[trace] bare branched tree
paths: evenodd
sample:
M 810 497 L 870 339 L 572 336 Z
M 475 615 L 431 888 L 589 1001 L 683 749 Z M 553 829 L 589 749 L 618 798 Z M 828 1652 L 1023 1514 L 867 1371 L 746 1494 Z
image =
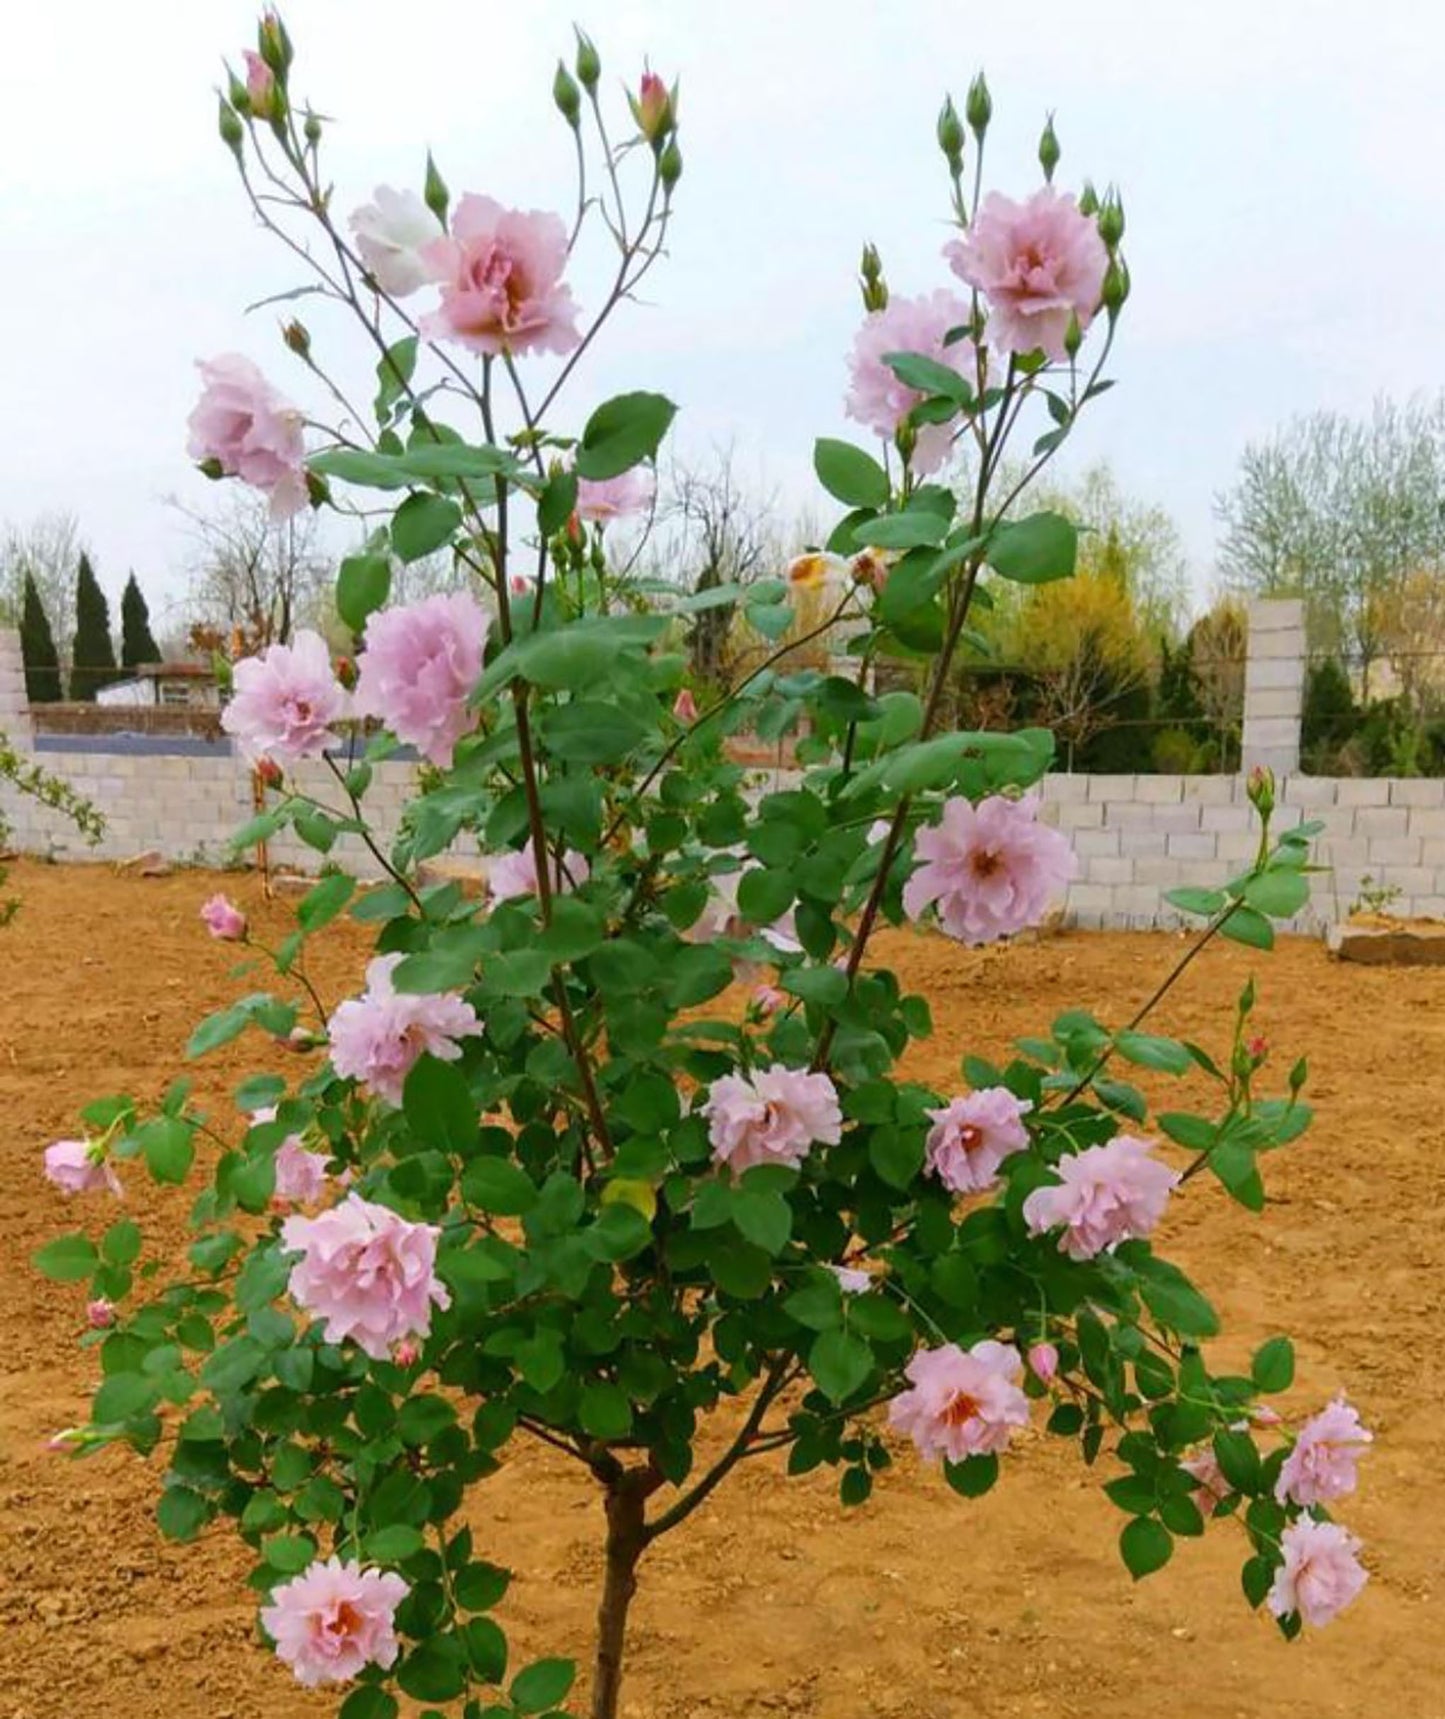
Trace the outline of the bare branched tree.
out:
M 18 628 L 22 614 L 26 577 L 32 579 L 60 649 L 67 652 L 75 630 L 75 595 L 78 562 L 88 548 L 75 515 L 64 510 L 40 514 L 24 525 L 7 521 L 0 530 L 0 624 Z
M 288 641 L 298 626 L 314 625 L 324 617 L 326 595 L 333 576 L 333 560 L 320 546 L 314 513 L 307 511 L 283 521 L 272 521 L 264 498 L 236 494 L 223 509 L 208 514 L 171 502 L 191 522 L 194 548 L 183 615 L 192 649 L 221 651 L 230 655 L 254 653 L 270 644 Z

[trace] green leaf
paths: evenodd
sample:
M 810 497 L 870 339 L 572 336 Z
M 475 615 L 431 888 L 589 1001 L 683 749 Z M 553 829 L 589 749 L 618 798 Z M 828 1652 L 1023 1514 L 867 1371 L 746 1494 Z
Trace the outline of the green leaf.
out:
M 1248 905 L 1236 907 L 1220 924 L 1220 934 L 1229 939 L 1250 947 L 1266 950 L 1272 949 L 1274 945 L 1274 931 L 1268 920 L 1259 912 Z
M 453 1635 L 431 1637 L 423 1642 L 403 1660 L 396 1674 L 396 1681 L 404 1693 L 419 1701 L 448 1702 L 463 1694 L 467 1683 L 466 1662 L 468 1655 Z M 477 1619 L 467 1626 L 468 1647 L 473 1627 L 486 1623 L 499 1636 L 500 1632 L 490 1619 Z
M 142 1232 L 136 1224 L 129 1220 L 120 1220 L 108 1229 L 101 1243 L 101 1255 L 107 1264 L 124 1267 L 132 1264 L 140 1254 L 142 1243 Z
M 338 872 L 325 877 L 303 897 L 297 906 L 297 920 L 307 933 L 313 933 L 337 917 L 347 905 L 355 891 L 355 880 L 347 874 Z
M 398 340 L 390 346 L 378 361 L 376 368 L 378 390 L 375 402 L 375 411 L 379 422 L 384 422 L 390 415 L 391 408 L 410 383 L 415 371 L 419 344 L 417 335 L 409 335 Z
M 397 1422 L 397 1429 L 404 1443 L 414 1446 L 421 1446 L 429 1443 L 456 1422 L 456 1411 L 452 1404 L 441 1397 L 431 1394 L 409 1397 L 402 1405 Z
M 211 1509 L 209 1502 L 203 1495 L 184 1486 L 170 1485 L 164 1490 L 157 1506 L 157 1522 L 163 1534 L 169 1539 L 181 1542 L 193 1541 L 210 1519 Z
M 467 1656 L 477 1674 L 483 1681 L 499 1685 L 505 1677 L 507 1661 L 507 1645 L 505 1636 L 499 1626 L 490 1617 L 473 1617 L 463 1629 Z
M 1255 1352 L 1251 1366 L 1251 1379 L 1260 1392 L 1275 1393 L 1287 1390 L 1293 1382 L 1295 1370 L 1295 1356 L 1291 1339 L 1282 1336 L 1268 1340 Z
M 929 509 L 916 509 L 882 517 L 859 528 L 860 547 L 907 550 L 918 547 L 937 548 L 947 534 L 950 521 Z
M 420 1529 L 406 1524 L 392 1523 L 374 1530 L 365 1537 L 365 1553 L 368 1560 L 380 1565 L 397 1565 L 421 1551 L 425 1545 L 425 1538 Z
M 792 870 L 754 867 L 743 874 L 738 886 L 738 906 L 745 919 L 755 926 L 770 926 L 784 914 L 796 898 Z
M 1252 877 L 1245 883 L 1243 892 L 1245 901 L 1260 913 L 1273 918 L 1288 919 L 1308 903 L 1310 891 L 1308 878 L 1298 870 L 1291 868 L 1276 868 Z
M 1165 900 L 1182 911 L 1210 918 L 1226 905 L 1226 898 L 1221 891 L 1195 887 L 1182 887 L 1166 891 Z
M 309 1535 L 279 1534 L 265 1538 L 262 1543 L 261 1552 L 266 1562 L 271 1568 L 287 1574 L 297 1573 L 305 1569 L 316 1556 L 316 1543 Z
M 553 630 L 529 634 L 501 651 L 481 679 L 474 697 L 481 702 L 518 676 L 544 688 L 575 692 L 599 683 L 616 684 L 620 652 L 643 647 L 657 639 L 670 624 L 666 616 L 630 614 L 576 620 Z
M 99 1263 L 99 1256 L 93 1243 L 83 1234 L 76 1233 L 58 1238 L 44 1245 L 32 1255 L 32 1262 L 41 1273 L 55 1281 L 72 1282 L 83 1280 L 91 1275 Z
M 945 1477 L 950 1487 L 964 1497 L 973 1498 L 986 1494 L 996 1482 L 999 1470 L 997 1455 L 985 1454 L 968 1457 L 959 1463 L 944 1462 Z
M 108 1376 L 96 1392 L 92 1408 L 93 1419 L 100 1424 L 120 1422 L 149 1408 L 155 1399 L 157 1387 L 154 1380 L 138 1372 L 118 1372 Z
M 184 1182 L 195 1156 L 192 1127 L 178 1118 L 160 1117 L 154 1119 L 135 1131 L 134 1138 L 141 1142 L 146 1165 L 154 1181 L 177 1186 Z
M 967 379 L 960 372 L 937 360 L 921 354 L 906 352 L 885 353 L 881 360 L 906 386 L 926 395 L 940 395 L 957 405 L 973 404 L 973 391 Z
M 391 573 L 389 557 L 383 555 L 363 554 L 344 559 L 339 566 L 336 588 L 336 607 L 341 620 L 356 634 L 362 631 L 369 616 L 385 604 L 390 591 Z
M 1149 1309 L 1162 1324 L 1184 1336 L 1201 1338 L 1217 1335 L 1219 1328 L 1218 1316 L 1208 1302 L 1178 1269 L 1168 1262 L 1153 1256 L 1136 1262 L 1142 1296 Z
M 987 561 L 996 573 L 1015 582 L 1035 584 L 1071 577 L 1075 571 L 1077 552 L 1077 529 L 1071 521 L 1056 512 L 1042 511 L 1019 521 L 997 525 L 990 538 Z
M 1241 1582 L 1244 1594 L 1251 1608 L 1257 1609 L 1268 1593 L 1274 1579 L 1274 1566 L 1269 1558 L 1264 1556 L 1255 1556 L 1246 1561 L 1241 1572 Z
M 519 1713 L 530 1714 L 554 1708 L 566 1698 L 575 1680 L 577 1668 L 572 1660 L 553 1658 L 536 1661 L 517 1675 L 508 1692 L 511 1702 Z
M 1258 1449 L 1249 1433 L 1227 1430 L 1216 1433 L 1213 1440 L 1213 1449 L 1224 1477 L 1231 1487 L 1246 1494 L 1252 1494 L 1260 1490 L 1262 1465 Z
M 472 1562 L 458 1574 L 455 1584 L 457 1603 L 462 1609 L 473 1612 L 487 1611 L 499 1603 L 510 1585 L 510 1572 L 498 1566 L 484 1562 Z
M 593 412 L 584 430 L 573 466 L 578 476 L 595 482 L 616 477 L 655 455 L 675 415 L 676 407 L 661 394 L 638 392 L 613 397 Z
M 438 495 L 418 491 L 404 500 L 392 518 L 390 532 L 393 548 L 402 562 L 413 562 L 437 550 L 450 541 L 462 521 L 461 509 L 454 501 Z
M 556 470 L 549 477 L 538 499 L 537 516 L 539 532 L 545 537 L 550 537 L 566 526 L 576 507 L 578 488 L 577 475 L 573 470 Z
M 821 437 L 815 442 L 814 469 L 824 488 L 837 500 L 850 507 L 884 508 L 889 502 L 891 490 L 886 470 L 871 456 L 850 443 Z
M 785 1198 L 779 1193 L 739 1188 L 731 1200 L 731 1219 L 746 1238 L 772 1255 L 779 1253 L 787 1243 L 792 1233 L 792 1212 Z
M 1207 1151 L 1215 1142 L 1218 1132 L 1217 1126 L 1204 1118 L 1184 1113 L 1165 1113 L 1156 1117 L 1160 1128 L 1175 1142 L 1193 1151 Z
M 831 1273 L 820 1274 L 788 1296 L 783 1305 L 786 1313 L 801 1325 L 818 1332 L 835 1329 L 841 1325 L 843 1316 L 842 1294 L 836 1279 Z
M 497 1215 L 510 1216 L 521 1215 L 532 1209 L 537 1200 L 537 1188 L 523 1170 L 503 1159 L 495 1157 L 478 1157 L 467 1165 L 461 1180 L 461 1190 L 466 1201 L 483 1211 Z
M 424 1054 L 406 1076 L 403 1089 L 403 1109 L 408 1125 L 416 1136 L 430 1145 L 459 1157 L 468 1157 L 476 1150 L 479 1124 L 479 1110 L 465 1078 L 455 1066 Z
M 600 700 L 578 700 L 546 710 L 538 725 L 546 749 L 564 762 L 588 765 L 618 763 L 649 735 L 648 726 L 637 717 L 613 703 Z
M 578 1418 L 583 1430 L 598 1439 L 607 1440 L 626 1438 L 632 1432 L 633 1418 L 631 1405 L 625 1392 L 616 1384 L 606 1381 L 594 1381 L 583 1387 L 578 1406 Z
M 1169 1562 L 1173 1551 L 1173 1540 L 1171 1534 L 1161 1523 L 1146 1517 L 1137 1517 L 1129 1522 L 1121 1532 L 1119 1542 L 1122 1558 L 1131 1575 L 1137 1580 L 1162 1568 Z
M 1189 1072 L 1192 1062 L 1186 1049 L 1180 1044 L 1167 1038 L 1133 1031 L 1122 1031 L 1115 1036 L 1114 1043 L 1119 1053 L 1135 1064 L 1159 1071 L 1179 1075 Z
M 841 1403 L 861 1386 L 873 1370 L 873 1354 L 867 1343 L 851 1333 L 841 1329 L 823 1331 L 812 1344 L 808 1358 L 809 1371 L 819 1387 L 832 1402 Z

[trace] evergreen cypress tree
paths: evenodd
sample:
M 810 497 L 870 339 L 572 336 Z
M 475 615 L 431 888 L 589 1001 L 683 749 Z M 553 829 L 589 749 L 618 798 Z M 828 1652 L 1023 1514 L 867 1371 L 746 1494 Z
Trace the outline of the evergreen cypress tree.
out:
M 59 659 L 50 624 L 32 576 L 26 573 L 21 628 L 21 640 L 28 702 L 32 705 L 60 701 L 62 693 Z
M 77 701 L 94 701 L 99 688 L 110 684 L 118 678 L 107 600 L 95 576 L 87 555 L 82 552 L 78 563 L 76 597 L 76 625 L 69 690 L 71 699 Z
M 160 663 L 162 654 L 151 631 L 147 604 L 132 571 L 124 589 L 121 607 L 122 623 L 122 647 L 121 660 L 124 670 L 131 671 L 142 665 Z

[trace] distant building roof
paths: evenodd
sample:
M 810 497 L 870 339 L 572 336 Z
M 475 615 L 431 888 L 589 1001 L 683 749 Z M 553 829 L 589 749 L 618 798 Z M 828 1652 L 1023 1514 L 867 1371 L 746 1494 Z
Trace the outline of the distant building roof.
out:
M 137 665 L 130 671 L 132 678 L 145 679 L 178 678 L 205 679 L 214 679 L 214 669 L 210 664 L 191 661 L 175 661 L 162 663 Z

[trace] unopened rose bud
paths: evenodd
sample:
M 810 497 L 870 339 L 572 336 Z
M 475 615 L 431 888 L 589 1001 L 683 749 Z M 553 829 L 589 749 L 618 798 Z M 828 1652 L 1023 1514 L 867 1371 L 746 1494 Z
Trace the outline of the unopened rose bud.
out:
M 45 1447 L 48 1451 L 59 1453 L 82 1448 L 86 1441 L 86 1428 L 73 1427 L 59 1430 L 46 1440 Z
M 887 308 L 889 294 L 878 251 L 873 244 L 869 243 L 864 246 L 860 263 L 861 289 L 865 311 L 870 313 Z
M 269 64 L 258 54 L 248 49 L 243 51 L 246 68 L 245 86 L 249 110 L 254 117 L 268 120 L 276 110 L 277 88 L 275 75 Z
M 448 187 L 437 168 L 430 152 L 428 150 L 423 193 L 425 203 L 441 224 L 446 227 L 449 201 Z
M 99 1330 L 111 1328 L 116 1323 L 116 1313 L 113 1304 L 108 1300 L 102 1297 L 91 1300 L 87 1305 L 87 1322 L 90 1328 Z
M 1105 275 L 1101 297 L 1101 301 L 1111 320 L 1116 317 L 1128 298 L 1131 284 L 1128 268 L 1121 256 L 1115 256 L 1111 261 Z
M 1248 1419 L 1251 1424 L 1260 1428 L 1272 1428 L 1282 1424 L 1282 1415 L 1268 1404 L 1255 1404 L 1248 1410 Z
M 680 722 L 690 724 L 696 721 L 699 713 L 695 698 L 690 688 L 683 687 L 677 694 L 672 707 L 672 715 Z
M 917 429 L 912 423 L 905 419 L 900 421 L 895 431 L 894 441 L 902 461 L 905 466 L 910 462 L 917 442 Z
M 1027 1357 L 1028 1366 L 1038 1380 L 1045 1385 L 1049 1384 L 1057 1374 L 1059 1363 L 1058 1349 L 1053 1344 L 1041 1341 L 1030 1348 Z
M 1064 347 L 1067 356 L 1071 359 L 1076 358 L 1083 342 L 1083 331 L 1076 313 L 1071 313 L 1069 324 L 1065 332 Z
M 1116 249 L 1125 233 L 1125 215 L 1117 192 L 1110 190 L 1098 212 L 1098 229 L 1107 247 L 1112 251 Z
M 595 92 L 600 76 L 600 57 L 591 39 L 580 30 L 576 30 L 578 44 L 575 62 L 576 75 L 583 88 L 590 93 Z
M 323 130 L 323 124 L 320 118 L 313 113 L 308 111 L 304 124 L 304 135 L 307 142 L 313 146 L 320 142 Z
M 262 788 L 280 789 L 285 781 L 281 767 L 273 760 L 268 758 L 260 760 L 255 767 L 255 775 Z
M 670 194 L 682 176 L 683 168 L 683 159 L 675 136 L 669 138 L 658 159 L 658 175 L 665 192 Z
M 412 1367 L 420 1357 L 420 1348 L 414 1340 L 408 1339 L 402 1339 L 396 1346 L 393 1352 L 392 1358 L 395 1364 L 401 1367 Z
M 1079 212 L 1087 216 L 1095 215 L 1100 207 L 1098 195 L 1091 181 L 1086 180 L 1078 201 Z
M 248 925 L 246 917 L 223 893 L 217 893 L 208 899 L 199 910 L 199 916 L 212 937 L 217 940 L 243 942 L 247 939 Z
M 283 80 L 294 58 L 290 39 L 278 15 L 273 11 L 264 15 L 258 28 L 258 45 L 260 56 L 268 68 Z
M 346 690 L 354 690 L 357 678 L 357 671 L 355 661 L 346 655 L 336 657 L 335 670 L 337 679 Z
M 1267 766 L 1255 765 L 1248 774 L 1246 788 L 1248 799 L 1263 818 L 1267 818 L 1273 811 L 1275 804 L 1276 785 L 1273 773 Z
M 991 120 L 992 102 L 984 74 L 980 72 L 970 85 L 966 99 L 965 117 L 976 138 L 981 141 Z
M 673 108 L 667 87 L 661 77 L 647 69 L 641 79 L 638 96 L 631 98 L 632 111 L 642 134 L 656 149 L 674 126 Z
M 311 342 L 308 330 L 297 320 L 293 320 L 283 327 L 283 339 L 288 348 L 302 358 L 309 356 Z
M 244 126 L 241 119 L 235 110 L 225 98 L 219 100 L 218 125 L 219 136 L 229 149 L 240 159 L 244 140 Z
M 1270 1047 L 1266 1036 L 1258 1035 L 1247 1041 L 1246 1050 L 1251 1062 L 1256 1066 L 1262 1065 L 1267 1059 Z
M 965 131 L 951 97 L 947 96 L 939 114 L 936 127 L 936 133 L 938 144 L 946 159 L 951 175 L 956 178 L 962 173 Z
M 787 995 L 775 986 L 763 984 L 754 988 L 749 1005 L 750 1012 L 757 1018 L 765 1019 L 773 1015 L 786 1006 L 788 1000 Z
M 325 1042 L 324 1038 L 307 1028 L 297 1025 L 286 1035 L 274 1035 L 275 1041 L 279 1047 L 297 1054 L 305 1054 L 318 1048 Z
M 553 84 L 553 99 L 555 105 L 574 132 L 578 127 L 580 121 L 581 97 L 579 87 L 563 62 L 559 58 Z
M 1041 135 L 1038 150 L 1039 161 L 1047 183 L 1052 181 L 1054 172 L 1061 157 L 1061 150 L 1054 127 L 1052 114 L 1050 114 Z
M 876 593 L 882 591 L 887 582 L 891 565 L 887 552 L 872 548 L 866 548 L 854 557 L 851 564 L 853 578 L 856 583 L 868 586 Z

